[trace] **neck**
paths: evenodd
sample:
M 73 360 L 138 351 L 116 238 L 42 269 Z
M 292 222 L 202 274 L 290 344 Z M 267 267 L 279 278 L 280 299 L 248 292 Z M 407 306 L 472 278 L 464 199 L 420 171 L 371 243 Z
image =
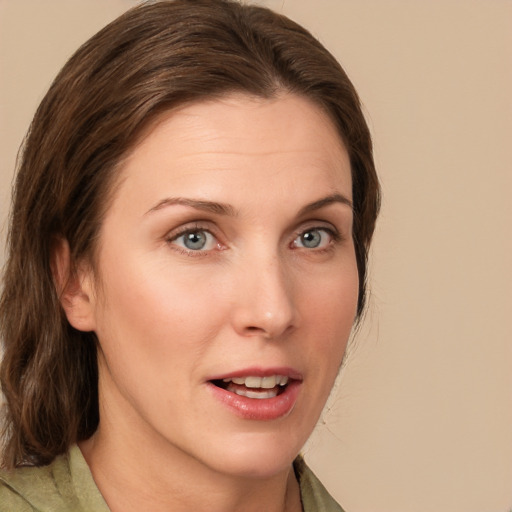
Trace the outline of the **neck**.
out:
M 228 475 L 209 468 L 175 448 L 163 446 L 156 450 L 150 450 L 144 441 L 127 440 L 120 436 L 107 435 L 100 427 L 94 436 L 79 445 L 90 468 L 96 484 L 112 512 L 129 512 L 142 510 L 183 512 L 193 510 L 199 512 L 262 512 L 302 512 L 299 487 L 292 466 L 275 475 L 263 477 L 238 476 Z
M 110 378 L 108 372 L 104 371 L 99 383 L 100 422 L 96 434 L 79 445 L 96 484 L 112 512 L 128 512 L 144 510 L 155 512 L 183 512 L 192 510 L 199 512 L 301 512 L 300 493 L 291 462 L 281 456 L 282 464 L 276 465 L 274 455 L 246 449 L 251 437 L 243 436 L 241 440 L 233 439 L 225 445 L 230 452 L 223 457 L 223 451 L 214 446 L 212 451 L 198 441 L 199 449 L 194 449 L 190 439 L 179 429 L 172 441 L 142 415 L 124 396 L 115 385 L 105 386 L 105 380 Z

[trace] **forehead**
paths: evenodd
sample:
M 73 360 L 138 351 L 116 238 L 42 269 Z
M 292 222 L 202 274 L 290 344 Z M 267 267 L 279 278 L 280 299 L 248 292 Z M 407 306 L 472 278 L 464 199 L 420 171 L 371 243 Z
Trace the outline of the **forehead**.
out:
M 235 129 L 241 139 L 263 141 L 267 136 L 277 138 L 285 131 L 291 144 L 297 136 L 311 135 L 311 131 L 322 131 L 322 135 L 326 137 L 326 146 L 332 143 L 343 146 L 343 141 L 329 115 L 318 105 L 304 96 L 283 92 L 273 97 L 267 98 L 241 93 L 232 93 L 222 96 L 183 104 L 161 114 L 147 126 L 140 136 L 134 149 L 149 143 L 148 139 L 156 132 L 161 132 L 173 126 L 180 129 L 183 141 L 187 135 L 195 135 L 200 127 L 204 136 L 208 130 L 218 136 L 217 140 L 224 136 L 232 137 Z M 203 142 L 209 142 L 206 138 L 198 137 Z
M 254 187 L 254 191 L 265 188 L 270 198 L 273 186 L 285 187 L 289 193 L 299 194 L 321 188 L 320 194 L 342 191 L 346 196 L 351 197 L 351 183 L 350 162 L 340 134 L 329 117 L 321 108 L 304 98 L 291 94 L 284 94 L 271 99 L 258 98 L 239 94 L 233 94 L 222 98 L 192 103 L 162 114 L 144 132 L 139 141 L 120 167 L 121 191 L 134 193 L 139 201 L 146 197 L 148 201 L 165 192 L 175 195 L 174 188 L 188 195 L 201 196 L 231 202 L 242 188 Z M 239 198 L 246 201 L 250 198 Z

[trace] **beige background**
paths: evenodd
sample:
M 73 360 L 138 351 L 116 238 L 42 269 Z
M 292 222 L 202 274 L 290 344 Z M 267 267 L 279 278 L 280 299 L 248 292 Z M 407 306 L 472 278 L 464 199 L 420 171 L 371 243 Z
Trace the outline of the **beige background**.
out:
M 375 140 L 376 158 L 384 190 L 384 204 L 373 253 L 371 305 L 366 324 L 357 336 L 339 385 L 322 422 L 305 451 L 308 459 L 330 490 L 349 512 L 507 512 L 512 509 L 512 199 L 512 100 L 512 0 L 319 0 L 270 0 L 262 2 L 286 13 L 312 30 L 337 56 L 353 80 L 363 99 Z M 129 0 L 0 0 L 0 224 L 4 228 L 16 151 L 34 111 L 55 73 L 76 47 L 112 18 L 136 2 Z

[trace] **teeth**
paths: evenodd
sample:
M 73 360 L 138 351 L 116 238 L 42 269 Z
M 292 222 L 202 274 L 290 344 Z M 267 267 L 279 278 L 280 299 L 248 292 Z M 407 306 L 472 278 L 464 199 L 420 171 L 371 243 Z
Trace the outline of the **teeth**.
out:
M 266 377 L 261 378 L 261 384 L 259 387 L 266 389 L 270 389 L 275 387 L 276 385 L 276 376 L 270 376 Z
M 288 382 L 288 376 L 274 375 L 272 376 L 263 377 L 251 376 L 243 377 L 227 378 L 223 379 L 223 382 L 233 382 L 234 384 L 243 385 L 248 388 L 255 388 L 272 389 L 277 385 L 281 386 L 285 386 Z
M 232 391 L 237 395 L 244 396 L 249 398 L 258 399 L 265 399 L 272 398 L 277 396 L 277 390 L 272 389 L 264 391 L 253 391 L 249 389 L 238 388 Z
M 250 376 L 245 378 L 245 386 L 249 388 L 260 388 L 264 387 L 263 385 L 263 381 L 264 379 L 260 377 L 256 377 Z M 274 386 L 270 386 L 272 387 L 276 386 L 275 385 L 275 383 Z
M 243 385 L 245 384 L 245 378 L 235 378 L 231 379 L 227 379 L 227 381 L 231 381 L 236 384 Z

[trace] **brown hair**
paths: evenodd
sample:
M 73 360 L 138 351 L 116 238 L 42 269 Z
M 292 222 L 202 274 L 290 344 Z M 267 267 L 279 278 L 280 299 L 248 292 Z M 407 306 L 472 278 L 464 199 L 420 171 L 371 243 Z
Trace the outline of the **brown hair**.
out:
M 327 112 L 336 124 L 350 156 L 353 178 L 354 228 L 353 232 L 360 283 L 357 316 L 364 310 L 367 254 L 379 207 L 379 187 L 373 163 L 371 139 L 355 89 L 336 60 L 315 38 L 294 22 L 267 9 L 227 0 L 177 0 L 146 3 L 130 10 L 92 37 L 73 55 L 56 78 L 37 111 L 24 144 L 14 190 L 3 291 L 0 303 L 0 332 L 5 349 L 0 376 L 6 403 L 4 407 L 4 465 L 10 467 L 25 463 L 44 465 L 71 445 L 92 435 L 99 422 L 95 333 L 75 331 L 66 320 L 53 281 L 50 263 L 53 243 L 60 238 L 69 242 L 72 263 L 92 257 L 102 218 L 115 177 L 116 165 L 133 145 L 141 130 L 159 113 L 184 103 L 237 91 L 268 98 L 283 90 L 307 97 Z

